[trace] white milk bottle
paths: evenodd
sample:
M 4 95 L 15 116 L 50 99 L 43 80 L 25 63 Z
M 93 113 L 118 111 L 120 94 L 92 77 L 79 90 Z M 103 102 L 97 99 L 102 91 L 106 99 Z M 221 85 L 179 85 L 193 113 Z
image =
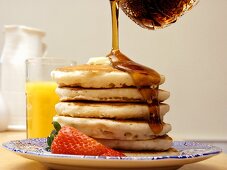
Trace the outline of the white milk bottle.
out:
M 24 129 L 26 120 L 26 109 L 25 88 L 25 59 L 33 57 L 42 57 L 46 51 L 46 47 L 43 41 L 45 34 L 43 31 L 37 29 L 24 26 L 13 25 L 9 25 L 4 27 L 4 42 L 2 50 L 1 59 L 1 92 L 8 111 L 9 117 L 9 127 L 14 128 L 20 128 Z

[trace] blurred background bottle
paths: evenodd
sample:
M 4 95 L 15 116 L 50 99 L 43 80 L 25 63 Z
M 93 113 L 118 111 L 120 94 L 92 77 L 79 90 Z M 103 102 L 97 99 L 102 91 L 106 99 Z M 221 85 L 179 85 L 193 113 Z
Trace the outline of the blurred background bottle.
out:
M 8 112 L 10 118 L 8 124 L 10 128 L 25 129 L 26 111 L 25 88 L 25 59 L 32 57 L 41 57 L 45 54 L 46 50 L 46 46 L 43 42 L 43 37 L 44 39 L 45 33 L 38 29 L 24 26 L 16 25 L 7 25 L 4 29 L 4 39 L 1 57 L 1 90 L 4 101 L 7 108 Z

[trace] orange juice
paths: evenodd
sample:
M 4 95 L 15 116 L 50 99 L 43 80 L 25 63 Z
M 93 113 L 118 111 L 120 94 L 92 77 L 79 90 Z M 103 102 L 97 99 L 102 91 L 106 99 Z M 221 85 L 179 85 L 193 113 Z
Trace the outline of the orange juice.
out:
M 27 106 L 26 110 L 27 114 L 27 137 L 29 138 L 46 137 L 49 135 L 53 128 L 52 124 L 52 119 L 55 114 L 55 104 L 60 100 L 55 92 L 57 85 L 55 82 L 48 81 L 44 81 L 42 82 L 27 82 L 26 85 L 26 90 Z

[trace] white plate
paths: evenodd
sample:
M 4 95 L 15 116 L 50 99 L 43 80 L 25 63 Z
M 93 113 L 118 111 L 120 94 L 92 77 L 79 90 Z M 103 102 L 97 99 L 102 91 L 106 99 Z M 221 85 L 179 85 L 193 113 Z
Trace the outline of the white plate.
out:
M 217 147 L 209 145 L 188 141 L 175 141 L 172 146 L 180 152 L 177 156 L 168 155 L 166 156 L 140 156 L 134 157 L 130 156 L 126 157 L 117 157 L 95 156 L 73 155 L 53 154 L 45 150 L 47 146 L 46 139 L 44 138 L 36 138 L 32 139 L 19 140 L 11 141 L 3 144 L 3 147 L 13 152 L 26 158 L 38 161 L 51 168 L 58 169 L 66 169 L 64 170 L 73 169 L 102 169 L 139 169 L 148 169 L 153 168 L 156 170 L 167 170 L 177 169 L 186 164 L 192 163 L 204 160 L 220 153 L 221 149 Z

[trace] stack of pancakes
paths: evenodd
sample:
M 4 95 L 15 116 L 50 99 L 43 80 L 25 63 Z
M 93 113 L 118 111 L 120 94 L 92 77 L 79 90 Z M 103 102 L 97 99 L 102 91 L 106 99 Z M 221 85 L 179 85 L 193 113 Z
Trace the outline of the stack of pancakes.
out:
M 160 133 L 156 134 L 152 131 L 146 119 L 149 114 L 149 109 L 147 104 L 140 93 L 137 89 L 131 77 L 128 73 L 115 69 L 111 65 L 109 59 L 106 57 L 101 57 L 99 58 L 93 58 L 89 60 L 88 64 L 61 68 L 52 71 L 52 77 L 58 84 L 56 91 L 60 98 L 60 102 L 56 106 L 57 116 L 54 117 L 54 120 L 59 122 L 62 126 L 67 125 L 73 126 L 90 137 L 94 138 L 105 145 L 115 149 L 140 151 L 149 150 L 156 150 L 161 151 L 169 149 L 172 145 L 172 139 L 167 134 L 171 129 L 171 124 L 164 123 L 162 131 Z M 162 121 L 164 116 L 169 110 L 169 105 L 163 103 L 169 96 L 169 92 L 160 89 L 158 92 L 159 93 L 158 97 L 161 102 L 160 107 L 160 115 Z M 161 85 L 165 81 L 164 76 L 161 76 Z

